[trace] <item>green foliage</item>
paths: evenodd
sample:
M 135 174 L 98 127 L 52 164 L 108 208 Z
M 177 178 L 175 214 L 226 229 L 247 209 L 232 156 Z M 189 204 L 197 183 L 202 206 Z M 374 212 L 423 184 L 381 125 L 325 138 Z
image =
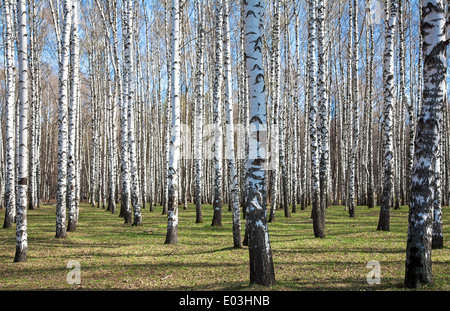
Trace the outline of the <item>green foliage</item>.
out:
M 249 285 L 248 248 L 238 249 L 233 248 L 232 229 L 232 214 L 224 209 L 223 227 L 212 227 L 206 219 L 212 219 L 213 211 L 210 205 L 203 205 L 204 224 L 195 224 L 195 205 L 189 205 L 187 210 L 179 209 L 179 243 L 175 245 L 164 245 L 167 217 L 161 214 L 161 207 L 157 206 L 152 214 L 147 207 L 143 211 L 143 226 L 124 225 L 122 219 L 104 210 L 82 204 L 76 232 L 69 232 L 66 239 L 55 239 L 55 206 L 45 206 L 28 212 L 28 233 L 29 245 L 27 262 L 13 263 L 15 248 L 14 228 L 0 230 L 0 290 L 70 289 L 87 290 L 260 290 L 406 290 L 403 286 L 408 210 L 406 206 L 398 210 L 392 210 L 391 232 L 376 231 L 379 208 L 356 207 L 356 218 L 350 218 L 342 206 L 331 206 L 327 209 L 326 238 L 322 239 L 314 238 L 309 209 L 292 214 L 292 218 L 285 218 L 280 211 L 275 221 L 268 225 L 275 267 L 276 285 L 268 289 Z M 426 290 L 450 290 L 450 249 L 446 246 L 442 249 L 432 251 L 434 281 L 436 285 Z M 67 284 L 66 277 L 69 270 L 66 265 L 69 260 L 77 260 L 81 266 L 81 285 Z M 369 285 L 365 278 L 370 269 L 365 266 L 372 260 L 379 261 L 381 268 L 381 283 Z M 444 207 L 443 212 L 444 242 L 450 233 L 448 225 L 450 208 Z M 242 220 L 242 234 L 244 227 L 245 220 Z

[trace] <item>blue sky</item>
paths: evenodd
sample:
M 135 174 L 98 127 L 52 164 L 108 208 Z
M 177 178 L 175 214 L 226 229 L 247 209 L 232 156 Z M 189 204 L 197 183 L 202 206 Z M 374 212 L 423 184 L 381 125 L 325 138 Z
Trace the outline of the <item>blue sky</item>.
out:
M 150 36 L 149 48 L 152 52 L 151 57 L 151 62 L 155 63 L 155 53 L 159 53 L 162 68 L 161 79 L 165 82 L 167 75 L 166 68 L 165 45 L 166 35 L 162 29 L 155 31 L 157 24 L 164 25 L 164 5 L 163 1 L 143 0 L 136 0 L 135 4 L 140 6 L 140 14 L 147 14 Z M 417 72 L 419 17 L 418 10 L 419 0 L 410 0 L 406 10 L 406 14 L 413 17 L 407 19 L 406 43 L 407 47 L 406 57 L 407 83 L 407 94 L 411 83 L 410 78 L 416 79 Z M 307 12 L 306 1 L 289 1 L 287 14 L 290 19 L 289 30 L 289 38 L 292 56 L 295 52 L 294 31 L 294 22 L 292 5 L 296 6 L 300 20 L 299 36 L 300 44 L 300 72 L 303 74 L 306 61 L 307 37 Z M 329 20 L 334 23 L 329 29 L 338 37 L 337 30 L 340 24 L 340 34 L 341 40 L 334 40 L 335 44 L 334 48 L 339 49 L 345 54 L 347 42 L 348 16 L 347 17 L 348 0 L 329 2 L 331 16 Z M 376 72 L 375 87 L 379 92 L 382 82 L 382 61 L 384 41 L 383 37 L 384 33 L 383 16 L 378 14 L 383 13 L 382 3 L 377 0 L 371 0 L 371 8 L 379 10 L 374 14 L 375 22 L 375 64 Z M 187 7 L 185 17 L 189 22 L 191 32 L 182 34 L 186 44 L 181 52 L 186 54 L 189 61 L 186 70 L 190 77 L 193 64 L 192 52 L 195 47 L 195 37 L 196 13 L 193 0 L 186 0 Z M 235 66 L 240 59 L 238 46 L 240 33 L 239 27 L 240 11 L 239 0 L 230 0 L 230 11 L 231 37 L 233 65 Z M 41 57 L 42 61 L 50 64 L 57 72 L 56 39 L 54 35 L 52 20 L 49 20 L 48 33 L 45 46 Z M 365 1 L 359 1 L 359 21 L 360 25 L 359 32 L 361 36 L 360 47 L 359 73 L 361 81 L 365 82 L 365 50 L 366 44 L 364 28 L 362 26 L 365 16 Z M 95 0 L 81 0 L 82 4 L 80 22 L 80 36 L 83 40 L 89 30 L 87 26 L 84 10 L 95 8 Z M 266 1 L 266 29 L 265 34 L 266 48 L 271 46 L 271 24 L 270 13 L 272 9 L 271 1 Z M 146 41 L 145 21 L 141 20 L 138 29 L 140 52 L 145 57 Z M 339 62 L 333 56 L 338 52 L 334 51 L 330 57 L 330 73 L 335 84 L 335 62 L 339 70 Z M 213 2 L 203 0 L 207 15 L 213 12 Z M 3 17 L 0 17 L 0 46 L 3 47 Z M 37 5 L 41 5 L 41 9 L 48 7 L 48 0 L 36 0 Z M 82 71 L 86 72 L 87 58 L 82 56 Z M 192 79 L 188 78 L 188 91 L 192 91 Z M 0 53 L 0 66 L 3 67 L 4 61 L 3 53 Z M 206 44 L 213 44 L 212 36 L 208 35 Z M 340 7 L 344 13 L 341 18 L 336 18 Z M 282 55 L 284 55 L 285 42 L 282 37 Z M 345 77 L 346 64 L 342 64 L 343 71 L 343 77 Z M 300 92 L 300 101 L 303 101 L 303 88 Z M 213 25 L 209 23 L 205 29 L 210 30 Z M 285 65 L 283 56 L 282 57 L 282 73 Z M 101 24 L 101 20 L 94 20 L 94 24 Z M 166 82 L 161 84 L 163 88 L 163 95 Z M 382 99 L 378 93 L 377 102 Z M 411 46 L 413 53 L 409 53 Z M 304 81 L 304 74 L 300 79 Z M 119 40 L 121 35 L 119 27 Z M 150 81 L 155 81 L 154 76 Z M 333 102 L 333 95 L 330 100 Z

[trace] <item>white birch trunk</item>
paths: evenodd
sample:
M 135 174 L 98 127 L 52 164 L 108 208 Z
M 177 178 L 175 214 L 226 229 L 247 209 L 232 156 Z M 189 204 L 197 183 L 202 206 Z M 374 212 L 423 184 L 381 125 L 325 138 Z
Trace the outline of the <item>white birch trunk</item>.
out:
M 230 205 L 232 206 L 233 236 L 234 247 L 238 248 L 242 248 L 241 235 L 239 197 L 238 178 L 236 171 L 235 152 L 234 147 L 235 143 L 234 138 L 234 127 L 233 92 L 232 81 L 231 58 L 230 29 L 229 20 L 229 4 L 228 0 L 223 0 L 223 9 L 224 13 L 223 18 L 224 26 L 224 63 L 225 71 L 224 78 L 225 90 L 224 95 L 225 99 L 226 121 L 226 158 L 228 166 L 229 178 Z
M 30 129 L 29 160 L 30 165 L 29 169 L 28 198 L 28 209 L 34 209 L 36 202 L 36 169 L 37 147 L 36 124 L 41 121 L 37 119 L 38 91 L 38 65 L 36 39 L 36 23 L 35 25 L 36 13 L 35 2 L 34 0 L 29 2 L 29 56 L 29 62 L 30 84 L 31 95 L 29 129 Z
M 405 133 L 404 129 L 405 123 L 405 110 L 408 105 L 408 100 L 406 96 L 406 53 L 405 30 L 405 19 L 404 17 L 405 13 L 403 7 L 404 6 L 402 1 L 399 1 L 398 10 L 398 21 L 399 43 L 399 61 L 400 87 L 399 98 L 401 119 L 399 124 L 400 140 L 398 145 L 403 146 L 405 139 Z M 398 173 L 399 187 L 398 196 L 402 201 L 401 205 L 405 204 L 404 199 L 405 199 L 404 192 L 405 187 L 404 172 L 406 158 L 405 156 L 405 148 L 401 147 L 402 148 L 398 148 L 399 155 L 398 160 Z M 400 208 L 400 200 L 397 200 L 396 204 L 396 208 Z M 411 118 L 409 121 L 411 122 Z
M 18 53 L 19 75 L 19 118 L 18 122 L 19 136 L 18 171 L 17 207 L 16 224 L 16 250 L 14 262 L 22 262 L 27 260 L 28 241 L 27 234 L 27 199 L 28 183 L 27 181 L 28 175 L 28 108 L 29 104 L 28 99 L 28 70 L 27 27 L 26 0 L 20 0 L 17 2 L 18 8 Z
M 240 143 L 242 157 L 241 158 L 241 172 L 240 181 L 242 214 L 246 221 L 244 234 L 243 245 L 248 246 L 248 229 L 246 213 L 249 193 L 247 180 L 248 178 L 248 167 L 247 167 L 249 147 L 249 126 L 250 122 L 249 115 L 249 90 L 248 77 L 246 67 L 245 44 L 245 8 L 244 3 L 241 2 L 240 9 L 240 52 L 241 60 L 240 64 L 241 82 L 240 95 L 241 97 L 239 114 L 242 131 L 241 138 L 241 145 Z
M 299 25 L 300 21 L 298 13 L 294 8 L 295 24 L 295 62 L 296 70 L 295 68 L 294 89 L 294 94 L 293 105 L 294 112 L 293 146 L 293 151 L 292 156 L 293 170 L 292 183 L 293 181 L 292 194 L 292 212 L 296 213 L 297 211 L 298 193 L 301 193 L 302 187 L 302 183 L 298 181 L 298 175 L 300 164 L 298 160 L 299 158 L 299 143 L 300 137 L 299 132 L 299 118 L 300 114 L 299 109 L 299 101 L 300 89 L 299 89 L 301 73 L 300 72 L 300 58 L 299 35 Z
M 279 158 L 281 178 L 281 188 L 282 190 L 280 198 L 282 198 L 281 202 L 285 217 L 291 217 L 290 211 L 288 207 L 289 198 L 288 171 L 286 140 L 289 139 L 288 131 L 286 127 L 286 119 L 288 119 L 286 115 L 288 106 L 290 93 L 289 88 L 290 53 L 289 33 L 289 29 L 286 25 L 284 34 L 285 56 L 284 54 L 285 61 L 284 88 L 283 101 L 280 100 L 279 119 L 278 123 L 279 127 Z M 286 7 L 284 10 L 284 16 L 285 20 L 288 20 Z M 281 60 L 278 65 L 281 69 Z M 281 84 L 280 86 L 280 92 L 281 90 Z
M 148 105 L 145 109 L 145 114 L 149 120 L 150 125 L 149 131 L 144 131 L 143 135 L 147 138 L 149 151 L 148 149 L 148 170 L 143 177 L 143 181 L 146 181 L 148 177 L 148 197 L 144 199 L 149 201 L 149 209 L 151 213 L 153 210 L 153 187 L 156 181 L 152 178 L 154 158 L 153 160 L 154 142 L 155 130 L 154 124 L 152 119 L 153 113 L 155 91 L 156 87 L 153 87 L 153 91 L 152 98 L 150 98 L 150 90 L 146 94 L 149 98 L 147 99 Z M 149 32 L 148 17 L 146 12 L 144 12 L 144 17 L 146 33 L 146 47 L 145 51 L 146 69 L 146 78 L 147 86 L 149 89 L 151 76 L 150 75 L 150 69 L 152 65 L 150 61 L 150 41 Z M 142 0 L 143 7 L 145 7 L 145 2 L 146 1 Z M 145 202 L 143 207 L 145 208 Z
M 171 18 L 172 18 L 171 42 L 172 54 L 171 85 L 171 95 L 172 113 L 171 120 L 172 120 L 168 176 L 169 182 L 168 195 L 168 209 L 167 213 L 168 217 L 167 230 L 165 244 L 176 244 L 178 240 L 178 206 L 179 184 L 179 170 L 181 130 L 180 117 L 180 73 L 181 69 L 180 62 L 180 45 L 179 20 L 180 16 L 179 7 L 179 0 L 172 0 Z
M 171 118 L 172 112 L 172 105 L 171 101 L 172 97 L 171 93 L 172 89 L 172 81 L 171 74 L 172 76 L 171 65 L 172 67 L 171 60 L 172 56 L 171 47 L 171 35 L 169 35 L 169 22 L 167 17 L 168 5 L 168 0 L 165 0 L 165 23 L 166 45 L 166 56 L 167 78 L 167 93 L 166 120 L 166 124 L 164 141 L 165 149 L 164 147 L 165 154 L 164 163 L 165 181 L 163 184 L 163 193 L 162 202 L 163 208 L 162 213 L 163 215 L 167 214 L 168 207 L 169 187 L 169 166 L 170 150 L 171 130 L 172 122 Z M 177 23 L 179 24 L 179 20 Z
M 16 210 L 15 173 L 15 100 L 15 81 L 14 56 L 13 33 L 12 0 L 5 0 L 3 3 L 3 12 L 5 20 L 5 48 L 6 70 L 6 145 L 5 143 L 6 151 L 5 186 L 5 216 L 3 228 L 11 228 L 14 222 Z
M 126 95 L 128 92 L 128 87 L 127 83 L 122 83 L 122 78 L 126 77 L 128 73 L 126 72 L 127 68 L 125 65 L 123 74 L 120 73 L 120 65 L 118 53 L 117 22 L 117 7 L 114 11 L 113 21 L 115 24 L 113 27 L 114 55 L 114 60 L 117 66 L 116 79 L 116 95 L 119 101 L 121 109 L 120 113 L 121 115 L 121 120 L 120 124 L 121 128 L 121 179 L 121 210 L 119 216 L 124 218 L 124 223 L 131 223 L 131 206 L 130 171 L 129 154 L 128 131 L 127 132 L 128 124 L 127 104 Z
M 79 49 L 78 26 L 78 0 L 72 0 L 72 27 L 71 50 L 71 92 L 69 110 L 69 122 L 68 145 L 68 169 L 67 173 L 68 181 L 68 196 L 67 194 L 68 202 L 69 220 L 68 222 L 67 231 L 71 232 L 75 231 L 77 218 L 76 217 L 77 212 L 76 211 L 78 204 L 76 201 L 76 162 L 80 160 L 76 156 L 75 141 L 77 140 L 76 129 L 76 117 L 78 110 L 77 106 L 78 102 L 79 78 Z
M 317 123 L 318 109 L 316 99 L 316 72 L 315 49 L 315 44 L 316 28 L 315 21 L 317 2 L 316 0 L 310 0 L 309 5 L 309 15 L 310 21 L 308 39 L 308 53 L 310 53 L 309 60 L 310 61 L 309 68 L 309 126 L 310 138 L 311 156 L 312 200 L 312 207 L 313 229 L 315 237 L 320 237 L 324 234 L 320 224 L 321 224 L 320 194 L 319 189 L 319 150 L 317 128 Z
M 305 83 L 305 95 L 304 114 L 303 153 L 302 158 L 303 162 L 302 169 L 302 176 L 303 174 L 302 183 L 301 206 L 301 210 L 305 210 L 307 206 L 308 192 L 310 181 L 308 170 L 308 163 L 310 151 L 309 138 L 309 108 L 311 97 L 310 90 L 311 92 L 310 67 L 310 57 L 312 57 L 312 50 L 308 49 L 306 58 Z M 311 17 L 310 10 L 311 3 L 309 0 L 308 3 L 308 47 L 311 40 L 312 15 Z
M 318 110 L 320 123 L 317 125 L 320 138 L 319 167 L 319 191 L 320 195 L 318 207 L 320 211 L 314 214 L 319 218 L 315 221 L 318 224 L 316 237 L 324 237 L 325 219 L 325 214 L 327 206 L 328 190 L 329 151 L 328 114 L 328 99 L 326 87 L 326 65 L 325 40 L 325 28 L 326 0 L 319 0 L 318 3 L 317 40 L 318 62 L 318 81 L 317 85 L 318 101 Z
M 109 172 L 110 176 L 109 183 L 108 206 L 107 208 L 113 215 L 116 210 L 116 158 L 117 157 L 116 150 L 116 129 L 115 124 L 116 116 L 115 109 L 116 103 L 115 98 L 112 93 L 112 89 L 113 83 L 111 80 L 110 75 L 108 75 L 108 105 L 109 117 L 107 121 L 109 125 L 108 138 L 108 154 Z M 110 55 L 107 59 L 110 60 Z
M 274 12 L 273 19 L 274 17 L 273 34 L 273 46 L 272 67 L 274 88 L 272 98 L 272 102 L 270 135 L 271 149 L 270 160 L 272 177 L 271 202 L 271 206 L 269 218 L 269 222 L 274 221 L 278 203 L 279 160 L 280 162 L 280 127 L 279 123 L 280 119 L 279 115 L 281 90 L 280 81 L 281 81 L 280 77 L 281 73 L 280 66 L 281 59 L 280 50 L 280 8 L 281 4 L 279 0 L 274 0 Z
M 413 164 L 414 154 L 415 129 L 416 116 L 415 113 L 413 95 L 414 88 L 413 87 L 413 80 L 412 78 L 415 74 L 413 70 L 412 66 L 410 66 L 410 94 L 411 94 L 407 105 L 409 121 L 409 150 L 408 159 L 407 176 L 409 177 L 407 181 L 407 189 L 406 194 L 407 192 L 408 202 L 410 197 L 411 180 L 411 176 Z M 410 51 L 410 59 L 412 57 L 413 50 L 411 46 Z M 420 55 L 423 53 L 419 53 Z M 420 93 L 419 91 L 418 89 L 418 93 Z
M 240 146 L 241 152 L 241 174 L 240 178 L 241 200 L 241 206 L 243 206 L 243 217 L 245 218 L 245 209 L 247 197 L 247 165 L 246 165 L 248 153 L 249 115 L 248 102 L 249 102 L 248 93 L 248 79 L 245 68 L 246 68 L 245 59 L 245 53 L 244 14 L 244 6 L 241 4 L 240 25 L 241 23 L 240 40 L 240 57 L 241 55 L 240 72 L 241 82 L 240 95 L 241 99 L 239 109 L 241 129 L 242 129 Z M 242 245 L 246 245 L 247 239 L 247 234 L 246 234 Z
M 248 229 L 248 241 L 250 260 L 250 283 L 270 286 L 275 283 L 275 276 L 267 222 L 265 172 L 263 168 L 267 159 L 267 122 L 265 98 L 265 86 L 262 53 L 263 44 L 262 40 L 264 8 L 263 3 L 258 0 L 249 0 L 244 3 L 244 10 L 245 22 L 244 27 L 246 64 L 249 86 L 249 112 L 250 126 L 249 130 L 248 173 L 248 193 L 246 217 Z
M 223 41 L 222 37 L 223 19 L 223 9 L 222 0 L 215 0 L 215 11 L 214 15 L 215 21 L 215 66 L 213 92 L 213 102 L 214 108 L 213 113 L 214 135 L 214 194 L 213 205 L 214 213 L 212 222 L 212 226 L 222 226 L 222 203 L 223 199 L 222 188 L 222 182 L 223 174 L 222 170 L 223 148 L 222 112 L 222 96 L 223 74 L 223 64 L 222 55 Z
M 126 100 L 127 112 L 128 138 L 128 142 L 131 182 L 131 202 L 134 212 L 134 218 L 133 225 L 142 225 L 142 220 L 140 202 L 140 195 L 138 175 L 137 156 L 137 150 L 135 138 L 135 118 L 134 120 L 135 111 L 134 92 L 135 88 L 134 83 L 133 52 L 133 14 L 133 0 L 127 0 L 125 11 L 126 16 L 124 20 L 125 38 L 124 47 L 125 73 L 124 77 L 127 91 L 124 95 Z
M 368 69 L 369 73 L 368 78 L 368 102 L 367 104 L 368 108 L 368 112 L 366 116 L 367 120 L 367 144 L 368 148 L 367 151 L 368 163 L 367 167 L 368 173 L 367 196 L 367 204 L 369 208 L 373 208 L 375 206 L 374 195 L 374 187 L 373 164 L 372 127 L 373 105 L 374 79 L 374 69 L 373 65 L 374 59 L 374 44 L 373 31 L 374 27 L 372 19 L 372 12 L 369 6 L 368 13 L 368 27 L 370 50 L 369 54 Z
M 61 53 L 59 61 L 59 116 L 58 139 L 58 180 L 56 218 L 56 238 L 62 238 L 66 237 L 66 208 L 67 174 L 67 165 L 68 135 L 68 104 L 69 98 L 68 90 L 69 60 L 69 49 L 70 33 L 72 16 L 71 12 L 72 6 L 70 0 L 64 0 L 64 14 L 61 48 Z
M 344 156 L 346 164 L 346 168 L 348 172 L 346 175 L 345 184 L 345 206 L 346 210 L 350 203 L 350 180 L 353 176 L 351 170 L 351 163 L 350 148 L 352 140 L 352 133 L 351 129 L 352 123 L 352 115 L 350 111 L 353 95 L 352 89 L 353 51 L 353 23 L 354 21 L 352 17 L 353 15 L 353 0 L 348 0 L 348 20 L 349 24 L 348 35 L 347 54 L 348 52 L 347 61 L 347 81 L 346 98 L 344 104 Z
M 113 42 L 112 49 L 112 64 L 114 69 L 115 81 L 115 91 L 113 100 L 114 104 L 114 107 L 120 107 L 120 128 L 121 132 L 120 139 L 121 170 L 121 177 L 122 179 L 120 187 L 121 209 L 119 213 L 119 217 L 121 215 L 123 210 L 128 210 L 128 209 L 130 203 L 129 190 L 128 170 L 124 171 L 122 169 L 127 169 L 126 159 L 122 158 L 126 153 L 126 149 L 122 150 L 124 145 L 123 139 L 125 138 L 125 146 L 126 144 L 126 138 L 124 135 L 124 129 L 126 122 L 123 118 L 123 110 L 122 93 L 123 89 L 122 84 L 122 73 L 120 69 L 118 51 L 117 22 L 117 8 L 113 6 L 112 19 L 110 22 L 112 31 L 112 38 Z M 111 122 L 113 123 L 114 142 L 116 133 L 115 128 L 115 122 Z M 114 153 L 117 153 L 117 148 L 114 148 Z M 116 113 L 114 109 L 114 121 Z M 117 162 L 115 165 L 119 166 L 118 160 Z M 113 212 L 114 208 L 111 208 L 111 212 Z M 118 177 L 118 173 L 115 177 Z
M 439 132 L 442 109 L 446 95 L 446 73 L 447 69 L 446 48 L 448 44 L 445 33 L 445 5 L 443 0 L 423 0 L 422 4 L 421 31 L 423 43 L 423 91 L 421 112 L 417 121 L 415 143 L 414 160 L 412 176 L 412 181 L 406 254 L 405 285 L 410 288 L 414 288 L 421 284 L 432 285 L 433 281 L 431 252 L 433 224 L 433 206 L 435 198 L 435 190 L 436 182 L 435 175 L 440 138 Z
M 197 0 L 196 4 L 197 6 L 197 11 L 199 15 L 198 28 L 198 37 L 196 47 L 196 81 L 195 90 L 196 94 L 195 109 L 194 126 L 195 130 L 194 135 L 194 162 L 195 186 L 194 190 L 195 194 L 196 214 L 196 223 L 203 223 L 201 206 L 202 200 L 202 189 L 203 145 L 203 105 L 204 65 L 204 8 L 203 1 Z
M 359 125 L 358 106 L 359 102 L 358 81 L 358 33 L 358 2 L 355 0 L 349 0 L 353 2 L 352 6 L 348 9 L 353 10 L 352 15 L 352 26 L 351 30 L 352 32 L 349 36 L 353 37 L 352 44 L 348 47 L 353 50 L 352 52 L 352 60 L 351 64 L 352 68 L 351 75 L 352 82 L 351 83 L 351 90 L 349 90 L 352 94 L 350 103 L 352 110 L 351 124 L 352 128 L 351 153 L 350 152 L 349 175 L 349 217 L 355 217 L 355 187 L 356 165 L 356 160 L 359 136 Z
M 383 118 L 383 166 L 384 174 L 382 198 L 379 220 L 377 230 L 390 230 L 390 213 L 393 197 L 394 171 L 394 147 L 393 136 L 394 106 L 395 96 L 394 79 L 395 75 L 394 70 L 394 39 L 397 10 L 397 0 L 391 0 L 390 7 L 386 6 L 385 37 L 384 65 L 383 70 L 384 97 Z

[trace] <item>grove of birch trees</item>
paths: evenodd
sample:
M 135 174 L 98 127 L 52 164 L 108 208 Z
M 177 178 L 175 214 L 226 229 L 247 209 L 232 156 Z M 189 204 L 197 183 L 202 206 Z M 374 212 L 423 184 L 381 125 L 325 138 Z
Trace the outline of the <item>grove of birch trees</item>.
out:
M 27 259 L 27 212 L 46 204 L 56 204 L 55 238 L 63 238 L 77 229 L 80 202 L 104 209 L 132 226 L 145 226 L 145 215 L 160 205 L 167 220 L 166 244 L 177 244 L 179 215 L 184 209 L 195 208 L 197 223 L 210 222 L 212 226 L 221 226 L 225 208 L 232 212 L 233 229 L 229 239 L 237 249 L 248 245 L 250 257 L 250 283 L 272 285 L 275 277 L 267 224 L 306 210 L 312 217 L 311 236 L 326 238 L 326 210 L 331 205 L 342 206 L 342 213 L 357 220 L 359 208 L 380 207 L 379 221 L 373 229 L 389 231 L 391 209 L 410 208 L 405 283 L 409 287 L 432 282 L 431 248 L 443 248 L 441 206 L 450 205 L 450 128 L 447 98 L 447 58 L 449 3 L 441 0 L 180 0 L 1 0 L 0 79 L 0 204 L 5 214 L 4 228 L 16 227 L 16 262 Z M 203 209 L 213 209 L 213 219 L 204 219 Z

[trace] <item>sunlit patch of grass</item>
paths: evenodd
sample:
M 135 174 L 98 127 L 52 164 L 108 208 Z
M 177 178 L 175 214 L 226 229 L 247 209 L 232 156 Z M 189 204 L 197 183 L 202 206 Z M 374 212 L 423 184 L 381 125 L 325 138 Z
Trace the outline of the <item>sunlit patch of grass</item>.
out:
M 55 239 L 55 206 L 43 206 L 38 209 L 28 211 L 28 233 L 29 239 L 28 262 L 13 263 L 15 248 L 15 229 L 0 229 L 0 290 L 33 290 L 37 289 L 84 290 L 260 290 L 405 290 L 403 285 L 408 209 L 405 205 L 399 210 L 392 210 L 391 232 L 376 231 L 380 207 L 369 209 L 363 205 L 356 208 L 356 217 L 350 218 L 342 206 L 330 206 L 326 213 L 326 238 L 318 239 L 313 236 L 310 207 L 303 211 L 299 209 L 289 218 L 285 218 L 282 211 L 277 211 L 275 221 L 269 224 L 269 229 L 277 283 L 270 288 L 249 286 L 248 248 L 238 249 L 233 248 L 231 215 L 224 204 L 223 227 L 211 227 L 213 210 L 210 205 L 203 205 L 203 223 L 195 224 L 195 206 L 189 205 L 187 210 L 179 209 L 179 243 L 175 245 L 164 245 L 167 217 L 161 214 L 161 207 L 157 206 L 151 214 L 148 209 L 143 209 L 143 226 L 129 226 L 116 214 L 85 204 L 81 204 L 80 217 L 76 232 L 69 232 L 66 239 Z M 434 286 L 426 290 L 450 290 L 450 251 L 446 245 L 443 249 L 432 251 Z M 367 285 L 366 277 L 370 269 L 365 266 L 372 260 L 379 261 L 381 269 L 381 284 Z M 65 267 L 70 259 L 80 262 L 81 284 L 67 284 L 66 277 L 70 269 Z M 445 207 L 443 213 L 444 240 L 448 234 L 449 208 Z M 242 235 L 246 221 L 242 220 Z

